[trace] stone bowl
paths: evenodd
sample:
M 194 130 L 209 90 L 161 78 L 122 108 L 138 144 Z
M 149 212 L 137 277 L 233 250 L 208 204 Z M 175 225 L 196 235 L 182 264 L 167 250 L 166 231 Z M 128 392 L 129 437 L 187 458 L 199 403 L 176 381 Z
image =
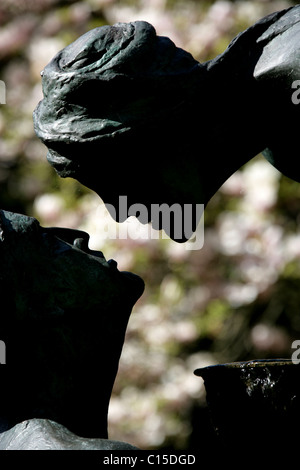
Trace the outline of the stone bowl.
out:
M 213 426 L 222 447 L 227 449 L 238 446 L 249 447 L 256 446 L 255 441 L 264 448 L 269 445 L 276 448 L 276 441 L 282 450 L 299 444 L 300 404 L 300 366 L 287 359 L 273 359 L 271 360 L 256 360 L 244 362 L 236 362 L 205 367 L 195 371 L 195 375 L 203 378 L 206 391 L 206 398 L 210 413 Z

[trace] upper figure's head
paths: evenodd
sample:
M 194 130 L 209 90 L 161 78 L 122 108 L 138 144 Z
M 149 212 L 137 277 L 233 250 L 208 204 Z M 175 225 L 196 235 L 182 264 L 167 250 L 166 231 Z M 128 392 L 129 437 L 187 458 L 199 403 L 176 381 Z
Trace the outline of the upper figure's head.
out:
M 223 53 L 211 61 L 201 64 L 167 38 L 157 36 L 154 28 L 146 22 L 123 23 L 97 28 L 87 33 L 58 53 L 43 71 L 43 86 L 44 98 L 34 111 L 35 131 L 48 148 L 48 159 L 61 176 L 72 176 L 98 193 L 103 200 L 116 208 L 117 220 L 124 221 L 118 214 L 118 197 L 127 195 L 129 204 L 144 204 L 149 210 L 152 204 L 205 204 L 224 182 L 247 161 L 268 147 L 268 157 L 279 169 L 296 179 L 293 150 L 298 148 L 295 140 L 289 138 L 289 129 L 294 129 L 300 107 L 292 104 L 293 83 L 298 76 L 299 60 L 300 6 L 268 15 L 237 36 Z M 174 232 L 170 226 L 169 235 L 173 238 Z
M 44 100 L 39 104 L 35 114 L 35 124 L 38 135 L 45 142 L 50 144 L 50 157 L 55 161 L 56 154 L 51 150 L 57 143 L 58 153 L 62 143 L 93 143 L 108 139 L 114 139 L 132 129 L 158 125 L 158 121 L 165 125 L 165 120 L 184 105 L 193 94 L 200 65 L 191 55 L 175 46 L 170 39 L 157 36 L 153 27 L 145 22 L 126 23 L 96 28 L 85 34 L 57 54 L 42 72 Z M 99 159 L 104 160 L 108 155 L 100 154 Z
M 197 170 L 188 167 L 187 153 L 191 152 L 187 133 L 194 127 L 198 125 L 192 115 L 196 111 L 194 101 L 204 68 L 190 54 L 175 46 L 169 38 L 157 36 L 154 27 L 144 21 L 96 28 L 87 33 L 58 53 L 42 72 L 44 98 L 38 105 L 34 113 L 35 131 L 48 148 L 48 159 L 61 176 L 72 176 L 98 193 L 103 200 L 116 208 L 118 220 L 123 221 L 121 215 L 118 219 L 118 200 L 121 195 L 128 196 L 128 204 L 143 203 L 148 207 L 152 203 L 169 203 L 194 202 L 194 188 L 198 185 Z M 191 183 L 191 177 L 195 177 L 195 181 Z

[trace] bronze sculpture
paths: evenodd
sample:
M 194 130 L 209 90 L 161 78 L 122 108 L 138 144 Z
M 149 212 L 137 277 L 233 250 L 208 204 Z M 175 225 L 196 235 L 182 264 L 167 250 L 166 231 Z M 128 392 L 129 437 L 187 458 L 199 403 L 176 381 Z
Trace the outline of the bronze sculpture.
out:
M 178 48 L 167 38 L 158 37 L 153 27 L 147 23 L 141 22 L 102 27 L 91 31 L 60 52 L 43 71 L 44 98 L 34 113 L 35 128 L 38 135 L 49 148 L 48 159 L 62 177 L 72 176 L 98 192 L 105 202 L 118 207 L 118 195 L 127 194 L 131 203 L 142 202 L 148 209 L 153 203 L 206 204 L 219 187 L 235 170 L 261 151 L 283 173 L 298 179 L 293 158 L 296 153 L 299 110 L 292 99 L 294 84 L 299 77 L 299 52 L 298 43 L 300 6 L 269 15 L 235 38 L 224 53 L 207 63 L 200 64 L 188 53 Z M 88 236 L 84 232 L 41 228 L 34 219 L 1 211 L 0 249 L 1 263 L 0 276 L 1 288 L 6 292 L 1 337 L 7 346 L 8 365 L 0 371 L 7 386 L 1 390 L 1 401 L 5 406 L 0 414 L 1 431 L 7 432 L 22 421 L 38 417 L 45 426 L 55 420 L 57 433 L 64 433 L 60 426 L 67 426 L 70 432 L 88 438 L 107 437 L 107 408 L 131 308 L 143 291 L 143 283 L 139 278 L 119 273 L 114 262 L 108 263 L 102 255 L 88 249 Z M 136 166 L 141 152 L 148 166 Z M 171 226 L 168 234 L 177 241 L 184 241 L 189 237 L 176 238 Z M 18 391 L 26 381 L 26 389 L 19 400 Z M 123 222 L 123 214 L 116 214 L 116 218 Z M 141 217 L 143 224 L 150 221 Z
M 210 61 L 200 64 L 189 53 L 177 48 L 170 39 L 157 36 L 155 30 L 148 22 L 138 22 L 101 27 L 90 31 L 58 53 L 42 72 L 44 98 L 33 113 L 36 133 L 48 147 L 48 160 L 62 177 L 71 176 L 96 191 L 105 202 L 116 208 L 116 219 L 121 222 L 129 215 L 118 212 L 120 194 L 128 197 L 129 205 L 142 202 L 149 210 L 152 204 L 206 204 L 226 179 L 249 160 L 261 152 L 281 171 L 288 176 L 300 180 L 294 159 L 297 154 L 297 137 L 300 109 L 292 102 L 293 87 L 300 74 L 299 65 L 300 5 L 270 14 L 237 36 L 223 53 Z M 180 242 L 187 240 L 189 236 L 176 237 L 172 226 L 167 228 L 168 235 Z M 195 229 L 201 215 L 197 214 L 190 225 Z M 150 219 L 139 213 L 140 222 L 147 223 Z M 143 158 L 143 166 L 138 162 L 141 154 Z M 164 221 L 153 228 L 160 229 Z
M 63 425 L 70 431 L 83 437 L 107 438 L 107 413 L 111 392 L 117 371 L 127 324 L 133 305 L 143 292 L 144 284 L 141 278 L 131 273 L 118 272 L 116 261 L 106 261 L 102 253 L 88 249 L 89 235 L 82 231 L 58 228 L 42 228 L 35 218 L 0 210 L 0 245 L 1 333 L 1 338 L 6 344 L 7 362 L 0 370 L 2 384 L 0 392 L 0 425 L 3 432 L 22 421 L 35 418 L 48 419 Z

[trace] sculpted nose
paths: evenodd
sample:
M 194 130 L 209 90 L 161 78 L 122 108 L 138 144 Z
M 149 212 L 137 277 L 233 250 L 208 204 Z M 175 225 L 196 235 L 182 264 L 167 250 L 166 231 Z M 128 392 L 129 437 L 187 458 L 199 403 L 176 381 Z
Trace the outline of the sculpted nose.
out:
M 4 240 L 8 234 L 8 236 L 19 233 L 29 235 L 39 232 L 40 228 L 40 224 L 35 218 L 24 215 L 3 210 L 0 210 L 0 239 Z

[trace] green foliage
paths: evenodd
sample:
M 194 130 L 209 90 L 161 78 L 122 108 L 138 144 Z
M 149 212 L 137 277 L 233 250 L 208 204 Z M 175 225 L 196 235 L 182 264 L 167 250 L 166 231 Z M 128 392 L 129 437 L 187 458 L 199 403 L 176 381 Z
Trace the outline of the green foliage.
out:
M 220 334 L 223 328 L 224 323 L 227 318 L 232 314 L 232 310 L 228 302 L 222 299 L 212 299 L 208 304 L 203 312 L 199 312 L 199 317 L 195 319 L 199 335 L 200 338 L 207 337 L 213 339 L 217 338 Z

